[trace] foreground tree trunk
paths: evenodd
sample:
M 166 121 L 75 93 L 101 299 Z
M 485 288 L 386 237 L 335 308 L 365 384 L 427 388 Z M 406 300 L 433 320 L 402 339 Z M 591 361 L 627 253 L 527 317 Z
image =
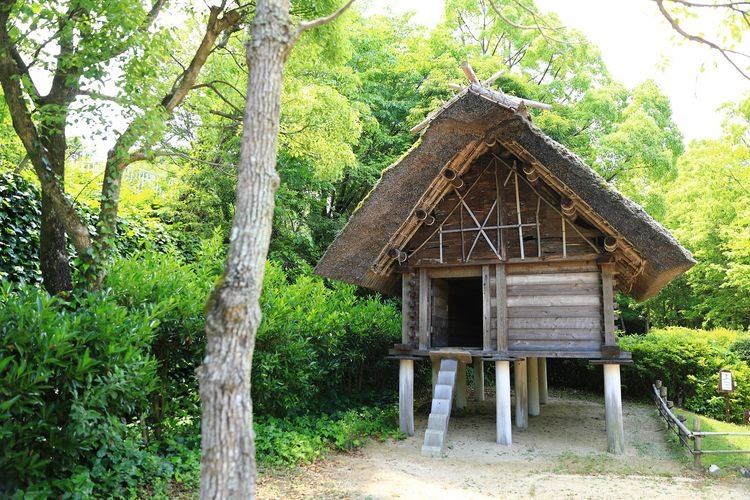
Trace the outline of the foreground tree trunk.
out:
M 259 302 L 271 232 L 275 193 L 280 182 L 275 169 L 284 65 L 299 33 L 336 18 L 351 4 L 351 0 L 332 16 L 301 24 L 296 30 L 289 19 L 289 0 L 258 0 L 246 52 L 249 71 L 248 86 L 236 192 L 236 209 L 224 275 L 209 299 L 206 324 L 207 344 L 203 364 L 197 369 L 202 407 L 201 499 L 255 498 L 256 472 L 254 438 L 252 423 L 251 366 L 256 333 L 261 320 L 261 312 Z
M 292 38 L 288 0 L 265 1 L 259 0 L 251 31 L 251 39 L 246 48 L 249 77 L 237 186 L 236 209 L 224 277 L 212 294 L 207 312 L 207 342 L 205 359 L 198 371 L 202 409 L 202 461 L 201 498 L 252 498 L 255 493 L 255 456 L 250 389 L 250 372 L 256 332 L 261 320 L 259 301 L 271 231 L 275 192 L 280 181 L 275 169 L 283 72 Z

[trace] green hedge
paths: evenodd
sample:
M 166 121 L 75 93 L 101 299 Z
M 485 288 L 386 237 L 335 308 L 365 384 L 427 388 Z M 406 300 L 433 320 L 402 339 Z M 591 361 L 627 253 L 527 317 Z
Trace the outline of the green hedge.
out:
M 674 327 L 654 330 L 644 335 L 623 336 L 619 341 L 622 349 L 633 352 L 634 365 L 623 369 L 623 384 L 629 393 L 642 396 L 650 393 L 653 381 L 659 379 L 668 387 L 670 399 L 682 402 L 686 409 L 717 419 L 724 419 L 724 395 L 717 390 L 719 371 L 723 369 L 731 370 L 738 387 L 731 395 L 732 420 L 739 423 L 743 421 L 743 411 L 750 408 L 750 372 L 743 348 L 748 345 L 749 333 L 722 329 L 708 331 Z
M 136 447 L 130 427 L 146 409 L 148 395 L 156 389 L 156 364 L 148 352 L 156 320 L 147 314 L 136 314 L 116 304 L 103 294 L 72 295 L 66 298 L 52 297 L 36 288 L 0 282 L 0 440 L 3 450 L 0 456 L 0 494 L 24 488 L 30 496 L 54 496 L 70 490 L 97 495 L 95 484 L 110 483 L 104 491 L 112 491 L 113 482 L 128 483 L 130 478 L 126 471 L 116 471 L 119 459 Z
M 296 465 L 312 462 L 322 457 L 330 450 L 349 451 L 364 444 L 368 438 L 384 439 L 391 438 L 401 439 L 406 436 L 398 430 L 396 405 L 391 404 L 380 407 L 363 407 L 322 415 L 285 418 L 261 417 L 255 420 L 254 427 L 256 434 L 256 454 L 259 463 L 267 465 Z
M 363 298 L 357 296 L 355 287 L 337 284 L 330 288 L 326 287 L 322 279 L 311 276 L 300 276 L 291 284 L 280 266 L 272 263 L 267 266 L 263 293 L 261 299 L 263 318 L 257 337 L 253 366 L 253 401 L 258 413 L 279 416 L 331 410 L 342 396 L 347 397 L 356 392 L 395 386 L 397 365 L 384 359 L 388 349 L 400 339 L 401 318 L 399 309 L 395 303 L 383 302 L 376 297 Z
M 35 497 L 59 496 L 74 492 L 84 496 L 124 497 L 141 495 L 146 484 L 150 491 L 166 491 L 170 482 L 194 484 L 196 476 L 200 412 L 194 368 L 201 362 L 205 343 L 204 307 L 206 298 L 222 267 L 224 249 L 218 237 L 203 243 L 192 263 L 173 252 L 141 251 L 117 262 L 100 293 L 79 292 L 53 297 L 36 287 L 0 282 L 0 443 L 0 497 L 14 493 Z M 355 446 L 362 435 L 385 434 L 396 424 L 391 411 L 370 410 L 336 411 L 361 405 L 355 396 L 396 385 L 396 364 L 383 360 L 388 348 L 401 337 L 399 308 L 374 296 L 360 296 L 354 287 L 337 285 L 328 288 L 320 277 L 302 276 L 291 281 L 280 266 L 269 263 L 262 298 L 263 321 L 258 333 L 253 366 L 254 410 L 259 422 L 259 457 L 269 463 L 294 463 L 311 460 L 325 449 Z

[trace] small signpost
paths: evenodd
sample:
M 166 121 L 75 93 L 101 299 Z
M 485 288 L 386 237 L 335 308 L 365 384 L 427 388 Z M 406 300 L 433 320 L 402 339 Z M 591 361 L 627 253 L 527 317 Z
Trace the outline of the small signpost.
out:
M 721 370 L 719 376 L 719 386 L 718 388 L 720 392 L 724 393 L 725 399 L 725 421 L 730 423 L 730 395 L 734 390 L 736 386 L 731 371 L 727 370 Z

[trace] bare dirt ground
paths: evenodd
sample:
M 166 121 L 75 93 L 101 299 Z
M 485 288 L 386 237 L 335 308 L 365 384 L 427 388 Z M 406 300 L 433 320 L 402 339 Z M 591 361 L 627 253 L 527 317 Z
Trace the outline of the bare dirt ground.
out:
M 442 458 L 421 457 L 420 451 L 426 425 L 426 414 L 416 416 L 416 435 L 402 441 L 371 443 L 352 454 L 333 454 L 323 461 L 294 470 L 267 471 L 259 477 L 259 498 L 327 498 L 346 499 L 425 498 L 432 499 L 525 498 L 697 498 L 750 499 L 750 480 L 741 478 L 714 478 L 692 472 L 687 460 L 677 460 L 666 441 L 663 424 L 652 405 L 624 402 L 626 453 L 620 457 L 606 453 L 603 400 L 568 392 L 563 395 L 552 393 L 540 416 L 531 418 L 528 431 L 513 430 L 513 447 L 505 447 L 495 444 L 494 398 L 482 403 L 470 401 L 468 412 L 450 417 L 447 455 Z

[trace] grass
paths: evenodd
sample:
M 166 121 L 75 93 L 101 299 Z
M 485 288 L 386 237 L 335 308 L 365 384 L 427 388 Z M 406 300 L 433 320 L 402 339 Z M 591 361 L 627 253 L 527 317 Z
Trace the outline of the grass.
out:
M 696 414 L 686 410 L 680 409 L 674 412 L 688 417 L 686 424 L 688 428 L 692 430 L 694 418 L 699 415 L 701 421 L 701 431 L 708 432 L 741 432 L 750 433 L 750 426 L 727 423 Z M 750 436 L 707 436 L 702 438 L 701 450 L 750 450 Z M 715 464 L 721 468 L 729 468 L 750 467 L 750 453 L 738 453 L 734 454 L 715 454 L 703 455 L 702 462 L 705 467 Z

